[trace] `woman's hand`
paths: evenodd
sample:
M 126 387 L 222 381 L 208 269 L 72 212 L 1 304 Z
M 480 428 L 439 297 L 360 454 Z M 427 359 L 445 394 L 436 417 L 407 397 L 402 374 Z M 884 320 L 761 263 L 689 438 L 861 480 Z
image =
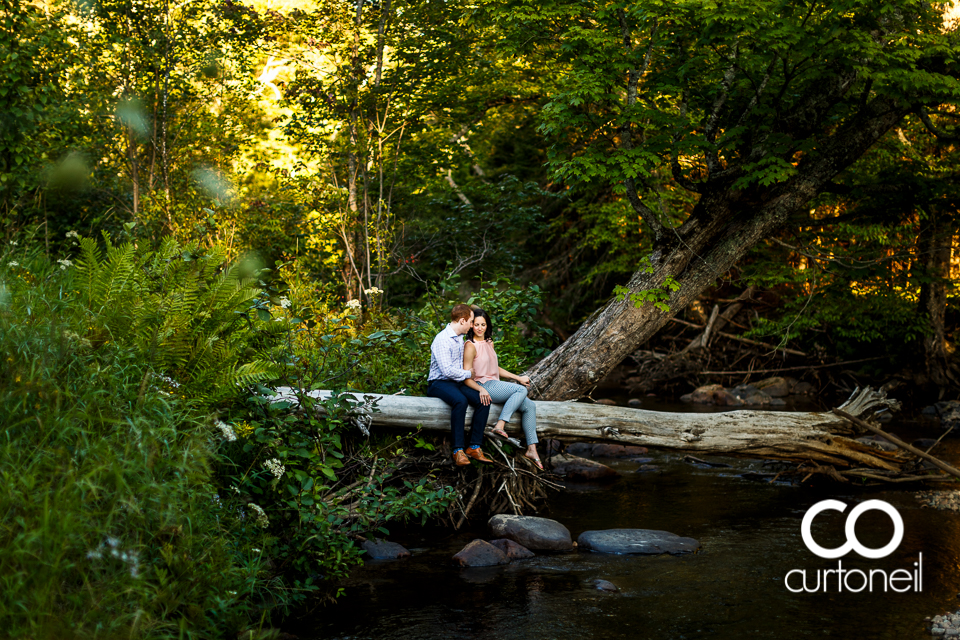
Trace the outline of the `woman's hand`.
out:
M 524 386 L 529 387 L 530 383 L 530 378 L 527 376 L 517 376 L 516 381 L 520 384 Z
M 481 388 L 479 392 L 481 402 L 485 407 L 491 404 L 492 399 L 488 391 Z

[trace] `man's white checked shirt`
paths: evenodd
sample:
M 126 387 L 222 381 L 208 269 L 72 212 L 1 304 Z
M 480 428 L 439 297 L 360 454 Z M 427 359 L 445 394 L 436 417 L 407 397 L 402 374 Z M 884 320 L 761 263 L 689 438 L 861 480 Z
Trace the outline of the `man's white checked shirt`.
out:
M 470 372 L 462 368 L 464 346 L 463 337 L 455 333 L 450 324 L 436 336 L 431 346 L 431 360 L 428 381 L 443 380 L 462 381 L 470 377 Z

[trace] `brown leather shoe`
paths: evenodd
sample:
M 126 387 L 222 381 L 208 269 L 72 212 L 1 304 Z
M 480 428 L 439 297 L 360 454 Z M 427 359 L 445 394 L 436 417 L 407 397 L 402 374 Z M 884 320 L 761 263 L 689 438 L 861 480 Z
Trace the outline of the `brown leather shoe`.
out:
M 470 460 L 462 449 L 453 454 L 453 460 L 457 466 L 466 466 L 471 464 Z
M 469 447 L 466 451 L 466 455 L 475 460 L 486 463 L 492 463 L 492 460 L 485 456 L 484 452 L 479 448 L 473 449 Z

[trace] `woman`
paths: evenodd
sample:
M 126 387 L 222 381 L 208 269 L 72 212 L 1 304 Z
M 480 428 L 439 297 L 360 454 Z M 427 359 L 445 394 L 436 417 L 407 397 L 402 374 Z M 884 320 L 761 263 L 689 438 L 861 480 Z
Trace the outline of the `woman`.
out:
M 483 404 L 488 405 L 492 402 L 503 403 L 503 409 L 492 433 L 507 440 L 509 435 L 503 429 L 517 410 L 522 414 L 521 423 L 528 447 L 524 455 L 536 465 L 538 469 L 543 470 L 543 466 L 537 452 L 536 414 L 535 403 L 527 397 L 527 388 L 530 383 L 529 377 L 515 375 L 499 367 L 497 356 L 490 337 L 493 332 L 493 324 L 488 314 L 480 308 L 474 308 L 474 319 L 472 328 L 468 331 L 464 348 L 464 369 L 474 369 L 474 376 L 464 381 L 466 385 L 479 392 Z M 518 384 L 503 381 L 501 378 L 515 380 Z

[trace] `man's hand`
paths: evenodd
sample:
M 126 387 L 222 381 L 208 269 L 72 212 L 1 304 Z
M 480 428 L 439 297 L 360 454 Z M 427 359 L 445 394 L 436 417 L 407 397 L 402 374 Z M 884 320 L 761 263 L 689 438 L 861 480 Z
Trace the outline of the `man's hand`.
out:
M 529 387 L 530 383 L 530 378 L 527 376 L 518 376 L 517 378 L 517 382 L 524 386 Z
M 481 389 L 479 392 L 481 403 L 485 406 L 491 405 L 492 400 L 490 394 L 485 389 Z
M 471 368 L 466 370 L 470 373 L 468 380 L 469 379 L 475 379 L 476 377 L 475 369 L 471 367 Z

